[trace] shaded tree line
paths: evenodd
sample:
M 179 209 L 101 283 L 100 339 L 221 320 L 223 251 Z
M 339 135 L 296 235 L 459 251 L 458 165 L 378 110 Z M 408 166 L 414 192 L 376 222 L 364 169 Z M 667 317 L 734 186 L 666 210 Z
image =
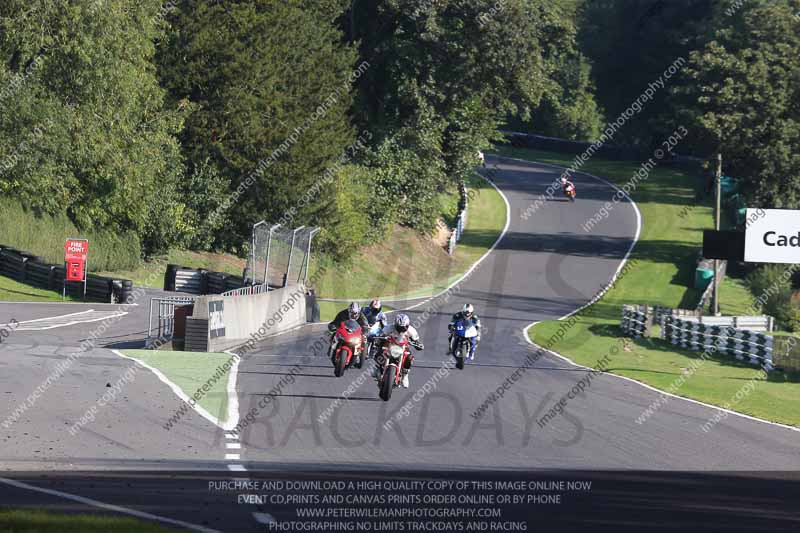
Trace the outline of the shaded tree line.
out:
M 620 131 L 618 140 L 648 146 L 681 123 L 689 129 L 691 152 L 722 151 L 732 174 L 748 180 L 747 192 L 764 206 L 793 207 L 800 200 L 798 103 L 800 0 L 749 1 L 732 11 L 734 0 L 617 0 L 229 0 L 7 0 L 0 5 L 0 162 L 0 192 L 36 213 L 66 213 L 79 228 L 104 229 L 138 236 L 147 255 L 175 246 L 245 253 L 251 223 L 263 219 L 322 226 L 319 243 L 342 260 L 365 244 L 385 237 L 394 223 L 429 233 L 436 223 L 436 195 L 464 180 L 477 163 L 477 151 L 501 139 L 498 129 L 511 128 L 580 140 L 596 139 L 606 120 L 626 108 L 658 74 L 680 56 L 688 59 L 679 76 Z

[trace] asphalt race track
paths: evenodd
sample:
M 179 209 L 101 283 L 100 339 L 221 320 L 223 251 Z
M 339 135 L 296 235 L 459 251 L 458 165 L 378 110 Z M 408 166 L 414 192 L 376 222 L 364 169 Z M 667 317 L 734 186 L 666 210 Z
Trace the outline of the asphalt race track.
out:
M 236 494 L 209 490 L 209 481 L 231 478 L 281 480 L 472 480 L 485 479 L 594 480 L 592 488 L 581 493 L 565 491 L 563 504 L 508 506 L 502 520 L 530 520 L 528 532 L 550 525 L 564 531 L 668 529 L 703 523 L 709 529 L 795 531 L 800 523 L 796 503 L 800 490 L 799 432 L 733 415 L 706 433 L 700 429 L 716 410 L 675 398 L 640 425 L 635 421 L 660 395 L 638 384 L 605 374 L 593 378 L 589 387 L 547 424 L 536 422 L 588 373 L 553 354 L 544 354 L 510 386 L 508 381 L 534 351 L 522 332 L 532 322 L 563 317 L 587 303 L 615 276 L 638 234 L 639 218 L 635 205 L 622 201 L 590 233 L 581 228 L 616 192 L 609 184 L 579 173 L 575 178 L 579 200 L 572 204 L 557 196 L 534 212 L 528 209 L 560 173 L 549 166 L 503 159 L 490 159 L 488 173 L 510 204 L 509 229 L 493 251 L 454 290 L 453 297 L 395 303 L 417 323 L 426 350 L 417 353 L 409 389 L 396 389 L 390 402 L 381 402 L 366 367 L 335 378 L 328 358 L 311 356 L 312 346 L 327 330 L 318 324 L 266 340 L 241 360 L 237 387 L 241 414 L 253 412 L 252 421 L 236 438 L 192 412 L 169 432 L 162 425 L 179 403 L 170 389 L 143 369 L 113 405 L 99 413 L 96 421 L 73 437 L 66 431 L 111 383 L 134 364 L 111 353 L 110 348 L 133 345 L 146 327 L 146 300 L 121 318 L 114 331 L 105 333 L 15 424 L 0 429 L 0 500 L 14 506 L 38 506 L 67 511 L 97 511 L 93 503 L 32 491 L 29 487 L 46 488 L 171 519 L 224 531 L 273 531 L 256 520 L 293 520 L 296 505 L 237 500 Z M 1 422 L 91 332 L 91 322 L 43 331 L 19 331 L 0 346 Z M 466 301 L 474 303 L 486 329 L 476 359 L 462 371 L 445 367 L 448 318 Z M 88 306 L 41 310 L 20 304 L 0 306 L 0 324 L 100 308 Z M 309 489 L 308 497 L 331 492 L 319 487 Z M 275 399 L 260 408 L 269 393 Z M 26 483 L 26 487 L 10 484 L 11 479 Z M 502 396 L 486 403 L 500 389 Z

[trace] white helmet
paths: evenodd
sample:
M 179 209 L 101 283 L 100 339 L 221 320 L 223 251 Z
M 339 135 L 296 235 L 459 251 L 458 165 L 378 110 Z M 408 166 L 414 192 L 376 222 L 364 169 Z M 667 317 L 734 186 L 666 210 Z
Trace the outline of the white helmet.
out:
M 406 331 L 410 325 L 410 320 L 407 315 L 400 313 L 402 314 L 398 314 L 395 320 L 395 328 L 398 332 L 402 333 Z
M 359 304 L 357 302 L 353 302 L 349 305 L 348 310 L 350 318 L 354 320 L 358 318 L 361 312 L 361 308 Z
M 473 315 L 474 311 L 474 308 L 472 304 L 468 303 L 466 304 L 465 304 L 462 310 L 462 311 L 467 318 L 469 318 Z

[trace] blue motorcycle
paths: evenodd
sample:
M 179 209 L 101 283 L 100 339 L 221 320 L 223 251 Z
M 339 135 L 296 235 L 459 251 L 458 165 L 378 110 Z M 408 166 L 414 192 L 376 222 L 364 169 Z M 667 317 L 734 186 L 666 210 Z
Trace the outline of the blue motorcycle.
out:
M 462 319 L 454 324 L 451 348 L 451 352 L 456 360 L 456 368 L 463 369 L 465 360 L 469 357 L 474 340 L 478 335 L 478 331 L 474 321 L 467 319 Z
M 382 312 L 376 316 L 375 322 L 371 325 L 369 330 L 366 335 L 367 339 L 366 356 L 368 358 L 374 358 L 375 354 L 375 340 L 377 336 L 381 334 L 381 332 L 388 322 L 387 316 Z

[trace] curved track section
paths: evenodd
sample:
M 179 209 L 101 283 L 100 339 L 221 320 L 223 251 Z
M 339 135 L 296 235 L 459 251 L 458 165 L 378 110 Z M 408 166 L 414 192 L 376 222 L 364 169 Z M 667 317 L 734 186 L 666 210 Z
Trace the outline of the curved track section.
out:
M 639 216 L 633 203 L 620 203 L 605 220 L 587 233 L 582 227 L 617 191 L 607 183 L 583 174 L 575 177 L 580 199 L 574 204 L 557 197 L 535 210 L 528 209 L 560 173 L 551 166 L 501 159 L 490 174 L 511 205 L 510 227 L 494 251 L 465 281 L 456 286 L 449 302 L 444 295 L 417 305 L 409 313 L 419 329 L 427 350 L 417 355 L 410 389 L 398 389 L 388 404 L 379 400 L 374 380 L 354 368 L 337 380 L 327 357 L 310 357 L 311 347 L 325 332 L 318 326 L 271 339 L 241 362 L 238 388 L 242 415 L 252 412 L 251 422 L 241 431 L 242 461 L 252 468 L 292 467 L 307 468 L 404 468 L 507 469 L 530 468 L 715 470 L 726 469 L 780 469 L 796 463 L 797 433 L 753 420 L 731 417 L 708 434 L 699 428 L 714 412 L 711 408 L 682 401 L 671 401 L 643 425 L 634 420 L 660 396 L 656 391 L 607 375 L 593 378 L 591 386 L 568 404 L 562 414 L 541 424 L 542 417 L 586 375 L 586 370 L 546 354 L 524 372 L 534 348 L 525 341 L 523 330 L 532 322 L 562 317 L 585 305 L 614 277 L 638 233 Z M 446 369 L 446 328 L 450 315 L 466 300 L 474 303 L 486 328 L 476 361 L 462 371 Z

